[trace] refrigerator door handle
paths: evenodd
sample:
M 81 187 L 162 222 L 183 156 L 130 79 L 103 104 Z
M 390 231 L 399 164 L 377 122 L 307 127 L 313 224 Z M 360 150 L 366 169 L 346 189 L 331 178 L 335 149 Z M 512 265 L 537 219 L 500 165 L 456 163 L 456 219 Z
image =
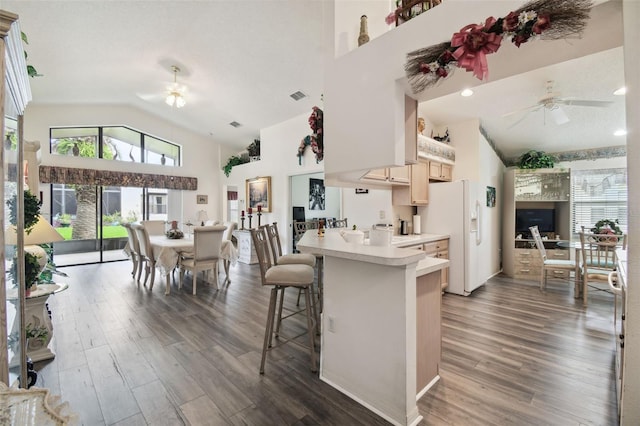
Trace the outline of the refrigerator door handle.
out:
M 481 207 L 480 203 L 477 199 L 476 202 L 476 207 L 475 205 L 476 210 L 475 214 L 477 223 L 476 224 L 476 245 L 480 245 L 482 241 L 481 234 L 482 223 L 481 218 Z

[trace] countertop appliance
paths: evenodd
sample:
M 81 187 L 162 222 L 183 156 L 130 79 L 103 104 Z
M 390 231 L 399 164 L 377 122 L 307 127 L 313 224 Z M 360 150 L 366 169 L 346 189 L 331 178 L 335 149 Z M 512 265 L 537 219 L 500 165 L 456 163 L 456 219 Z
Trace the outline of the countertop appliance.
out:
M 474 290 L 485 283 L 486 279 L 480 276 L 479 269 L 479 264 L 483 250 L 487 250 L 488 243 L 482 241 L 481 228 L 484 204 L 479 183 L 466 180 L 459 181 L 437 183 L 429 185 L 429 206 L 422 212 L 423 220 L 423 229 L 431 233 L 449 234 L 449 258 L 450 262 L 449 275 L 449 286 L 445 291 L 456 294 L 468 296 Z
M 400 220 L 400 235 L 408 235 L 408 222 L 404 220 Z

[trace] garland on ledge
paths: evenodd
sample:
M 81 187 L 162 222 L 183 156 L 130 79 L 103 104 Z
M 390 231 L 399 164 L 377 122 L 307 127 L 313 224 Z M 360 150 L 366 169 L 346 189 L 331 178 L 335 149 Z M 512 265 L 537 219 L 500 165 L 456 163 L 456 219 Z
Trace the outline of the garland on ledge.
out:
M 418 93 L 433 85 L 441 79 L 446 77 L 454 70 L 454 66 L 470 71 L 481 81 L 489 76 L 486 55 L 498 51 L 503 38 L 510 39 L 518 48 L 523 43 L 543 35 L 545 39 L 556 40 L 573 36 L 580 36 L 586 26 L 592 4 L 592 0 L 535 0 L 527 3 L 522 7 L 502 18 L 488 17 L 484 24 L 471 24 L 464 27 L 452 36 L 451 41 L 416 50 L 408 54 L 405 70 L 414 93 Z
M 323 141 L 323 112 L 319 107 L 314 106 L 311 114 L 308 120 L 313 133 L 314 134 L 305 136 L 301 142 L 298 148 L 297 154 L 299 162 L 299 165 L 301 165 L 303 155 L 307 146 L 311 146 L 312 150 L 316 157 L 316 164 L 323 160 L 323 154 L 324 150 Z

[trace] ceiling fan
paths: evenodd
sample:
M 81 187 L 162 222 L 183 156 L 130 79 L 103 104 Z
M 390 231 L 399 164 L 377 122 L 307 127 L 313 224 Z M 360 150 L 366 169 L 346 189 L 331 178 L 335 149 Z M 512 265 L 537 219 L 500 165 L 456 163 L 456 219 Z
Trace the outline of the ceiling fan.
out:
M 135 93 L 138 97 L 146 101 L 154 102 L 162 100 L 170 106 L 180 108 L 186 105 L 185 96 L 187 89 L 185 85 L 178 84 L 177 79 L 177 75 L 182 71 L 177 65 L 171 65 L 171 71 L 173 74 L 173 82 L 166 82 L 165 91 L 151 94 Z
M 577 99 L 573 99 L 561 97 L 561 93 L 552 91 L 554 83 L 551 79 L 546 82 L 546 93 L 538 99 L 537 103 L 528 107 L 510 112 L 503 115 L 505 117 L 520 113 L 525 113 L 515 122 L 508 127 L 513 127 L 527 117 L 531 113 L 539 110 L 543 110 L 546 124 L 546 116 L 547 112 L 556 125 L 561 125 L 570 121 L 562 106 L 599 107 L 606 107 L 614 103 L 609 101 Z

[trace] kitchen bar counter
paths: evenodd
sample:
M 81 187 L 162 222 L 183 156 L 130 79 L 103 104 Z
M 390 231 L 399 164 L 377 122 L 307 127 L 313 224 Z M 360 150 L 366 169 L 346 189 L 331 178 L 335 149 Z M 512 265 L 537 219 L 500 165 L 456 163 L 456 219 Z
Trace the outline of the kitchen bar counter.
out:
M 346 242 L 337 229 L 328 229 L 323 237 L 318 237 L 316 230 L 308 230 L 296 246 L 302 252 L 324 255 L 324 283 L 321 346 L 320 379 L 326 382 L 396 425 L 417 425 L 422 418 L 418 412 L 416 399 L 439 379 L 438 372 L 440 357 L 440 270 L 450 265 L 447 259 L 427 258 L 424 252 L 406 248 L 373 246 Z

